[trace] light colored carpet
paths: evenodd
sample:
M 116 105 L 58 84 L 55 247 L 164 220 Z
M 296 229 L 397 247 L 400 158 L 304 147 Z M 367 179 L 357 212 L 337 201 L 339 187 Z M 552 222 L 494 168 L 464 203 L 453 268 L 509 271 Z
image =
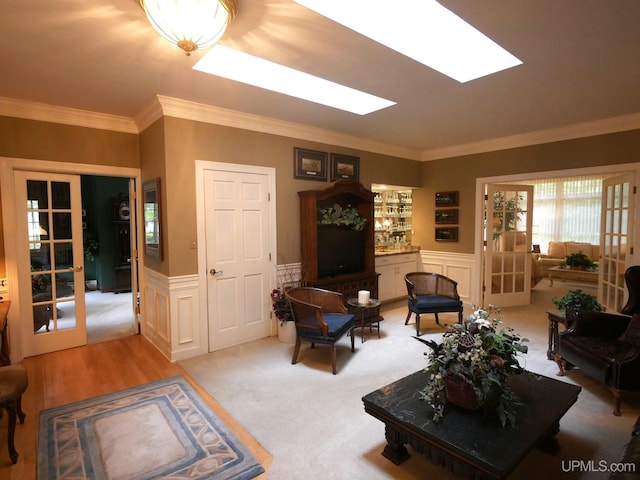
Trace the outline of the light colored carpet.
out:
M 268 477 L 275 480 L 320 479 L 452 479 L 456 477 L 409 449 L 412 458 L 397 467 L 381 455 L 385 443 L 384 424 L 364 412 L 361 397 L 424 367 L 425 346 L 411 337 L 415 332 L 413 321 L 405 327 L 406 308 L 403 301 L 384 307 L 380 338 L 373 332 L 363 344 L 357 335 L 355 353 L 349 352 L 349 338 L 342 339 L 338 351 L 336 376 L 331 374 L 329 349 L 319 346 L 313 351 L 303 342 L 299 364 L 291 365 L 293 345 L 279 342 L 276 336 L 179 362 L 193 378 L 207 391 L 275 457 Z M 561 448 L 557 457 L 533 450 L 513 472 L 509 479 L 605 479 L 609 474 L 598 471 L 587 472 L 585 466 L 592 465 L 594 471 L 618 461 L 621 451 L 640 412 L 640 396 L 629 397 L 622 405 L 622 416 L 614 417 L 612 396 L 609 391 L 579 372 L 557 378 L 557 364 L 547 359 L 548 325 L 546 311 L 556 309 L 550 299 L 563 294 L 568 288 L 583 288 L 586 292 L 590 286 L 559 282 L 551 289 L 545 279 L 532 291 L 534 302 L 531 306 L 505 309 L 503 317 L 505 325 L 511 326 L 529 339 L 529 353 L 525 356 L 526 368 L 531 371 L 579 385 L 583 388 L 577 402 L 561 420 L 558 438 Z M 439 340 L 444 329 L 437 326 L 430 316 L 424 315 L 423 337 Z M 456 322 L 455 315 L 441 314 L 441 323 Z M 572 461 L 582 461 L 583 468 L 571 469 Z
M 132 301 L 132 293 L 128 292 L 116 294 L 112 292 L 102 292 L 95 290 L 87 290 L 85 294 L 86 312 L 87 344 L 92 344 L 124 337 L 136 334 Z M 62 330 L 71 328 L 75 328 L 75 302 L 64 302 L 58 304 L 58 328 Z M 45 332 L 45 328 L 41 327 L 40 333 Z
M 219 419 L 182 376 L 170 378 L 70 404 L 45 410 L 40 413 L 40 427 L 38 457 L 38 480 L 69 479 L 149 480 L 158 478 L 190 480 L 250 480 L 265 471 L 249 451 Z

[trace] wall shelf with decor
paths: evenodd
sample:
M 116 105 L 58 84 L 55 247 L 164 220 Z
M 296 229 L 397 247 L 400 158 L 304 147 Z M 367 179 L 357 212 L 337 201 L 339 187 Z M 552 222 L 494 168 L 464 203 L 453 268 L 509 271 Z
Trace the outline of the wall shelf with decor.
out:
M 375 196 L 374 201 L 375 246 L 378 251 L 402 249 L 411 245 L 413 229 L 412 224 L 412 190 L 408 188 L 389 186 L 379 186 L 373 185 L 372 190 Z
M 305 284 L 335 291 L 342 293 L 345 301 L 356 296 L 359 290 L 370 290 L 372 299 L 378 297 L 378 275 L 375 270 L 373 219 L 373 193 L 356 180 L 340 180 L 324 189 L 298 192 L 300 203 L 302 277 Z M 351 228 L 355 213 L 364 222 L 355 228 Z M 329 218 L 341 218 L 344 222 L 336 225 L 330 222 Z

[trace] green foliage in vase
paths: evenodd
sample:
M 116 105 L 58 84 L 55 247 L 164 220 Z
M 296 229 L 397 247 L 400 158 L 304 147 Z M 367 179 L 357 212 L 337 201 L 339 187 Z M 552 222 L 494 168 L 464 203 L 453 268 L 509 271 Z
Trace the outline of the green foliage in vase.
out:
M 337 203 L 332 206 L 324 208 L 320 208 L 318 211 L 318 224 L 327 225 L 332 225 L 345 226 L 356 231 L 362 231 L 366 225 L 367 219 L 361 217 L 357 209 L 351 206 L 343 207 Z

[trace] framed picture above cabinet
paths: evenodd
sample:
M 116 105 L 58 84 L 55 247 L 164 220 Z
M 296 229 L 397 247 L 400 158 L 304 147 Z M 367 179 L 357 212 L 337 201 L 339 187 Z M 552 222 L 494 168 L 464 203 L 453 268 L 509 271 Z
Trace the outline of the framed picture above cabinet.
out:
M 294 178 L 299 179 L 326 181 L 328 177 L 328 170 L 327 166 L 328 160 L 328 156 L 327 152 L 309 150 L 296 147 L 294 149 Z
M 331 161 L 331 170 L 330 181 L 336 181 L 342 179 L 359 180 L 359 157 L 331 153 L 330 157 Z

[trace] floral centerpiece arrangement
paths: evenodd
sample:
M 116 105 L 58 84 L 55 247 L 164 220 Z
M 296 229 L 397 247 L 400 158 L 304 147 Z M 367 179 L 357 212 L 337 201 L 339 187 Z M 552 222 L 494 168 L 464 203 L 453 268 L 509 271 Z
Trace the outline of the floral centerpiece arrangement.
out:
M 518 361 L 518 356 L 527 353 L 528 347 L 522 343 L 528 340 L 514 333 L 513 329 L 501 327 L 501 309 L 490 305 L 487 310 L 477 309 L 460 324 L 452 324 L 443 336 L 441 344 L 415 337 L 430 347 L 431 352 L 425 353 L 430 363 L 425 370 L 428 376 L 427 386 L 421 391 L 421 396 L 433 409 L 433 420 L 437 422 L 441 420 L 447 403 L 453 403 L 464 408 L 483 411 L 488 414 L 495 413 L 503 426 L 515 423 L 517 406 L 521 404 L 518 396 L 507 384 L 507 378 L 523 371 Z

